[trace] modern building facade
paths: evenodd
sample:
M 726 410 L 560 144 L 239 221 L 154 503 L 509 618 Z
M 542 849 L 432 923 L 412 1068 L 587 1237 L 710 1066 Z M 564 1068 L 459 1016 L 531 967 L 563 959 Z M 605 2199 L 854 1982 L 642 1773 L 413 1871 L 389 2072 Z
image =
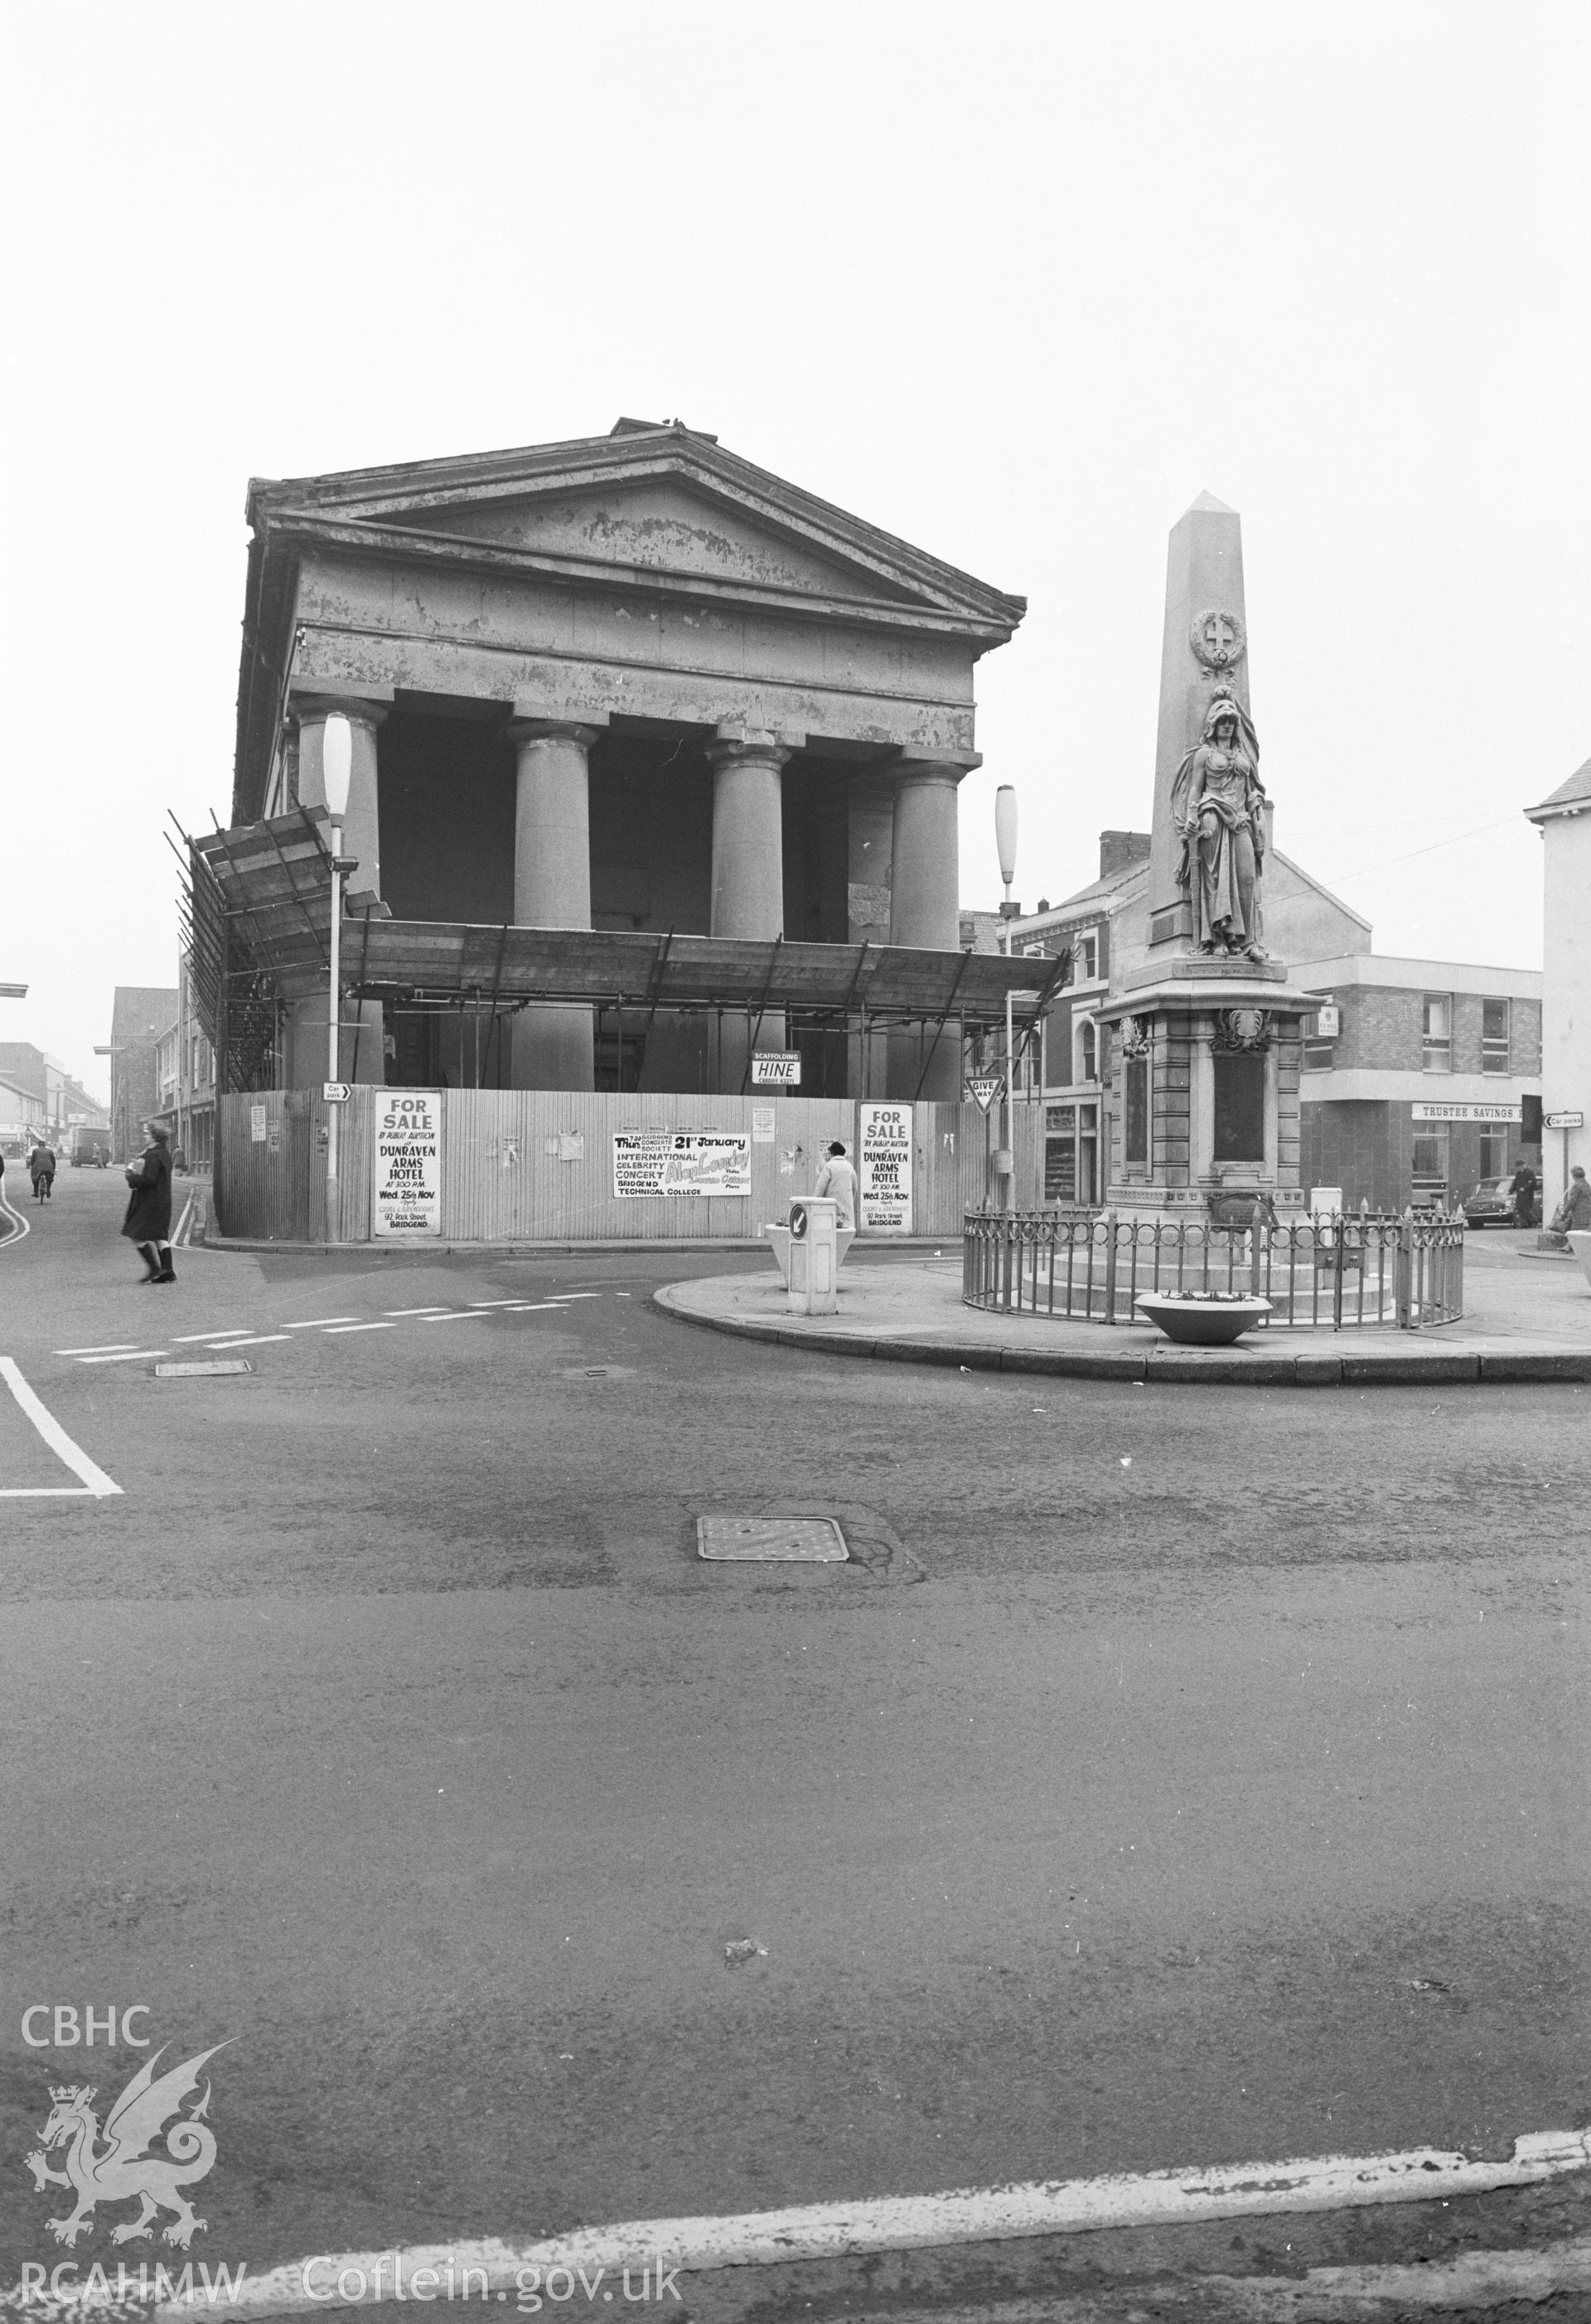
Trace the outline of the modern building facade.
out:
M 1366 1199 L 1374 1210 L 1454 1205 L 1483 1181 L 1511 1174 L 1523 1157 L 1540 1169 L 1540 1141 L 1525 1144 L 1524 1100 L 1541 1092 L 1541 978 L 1539 973 L 1363 954 L 1298 963 L 1297 980 L 1321 995 L 1322 1007 L 1305 1039 L 1301 1091 L 1302 1149 L 1307 1184 L 1341 1187 L 1352 1204 Z
M 975 764 L 973 673 L 979 656 L 1010 639 L 1025 604 L 760 469 L 680 422 L 621 420 L 608 436 L 505 453 L 250 485 L 251 542 L 233 813 L 240 828 L 325 804 L 322 752 L 328 716 L 350 720 L 355 746 L 345 835 L 351 915 L 504 931 L 520 928 L 956 951 L 958 941 L 957 786 Z M 520 1000 L 502 1010 L 488 968 L 474 987 L 363 999 L 342 1015 L 341 1078 L 420 1085 L 729 1093 L 744 1088 L 750 1047 L 783 1049 L 789 1028 L 748 988 L 740 1008 L 694 1014 Z M 796 1029 L 805 1087 L 834 1094 L 955 1098 L 961 1084 L 960 1040 L 834 1038 Z M 325 999 L 292 1003 L 278 1071 L 286 1086 L 317 1084 L 327 1072 Z

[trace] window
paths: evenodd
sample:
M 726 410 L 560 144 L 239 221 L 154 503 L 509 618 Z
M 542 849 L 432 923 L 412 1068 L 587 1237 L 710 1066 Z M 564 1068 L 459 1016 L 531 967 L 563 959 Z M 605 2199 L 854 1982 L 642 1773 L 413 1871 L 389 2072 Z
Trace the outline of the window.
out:
M 1510 1070 L 1510 1040 L 1509 1003 L 1507 998 L 1485 998 L 1483 1002 L 1482 1054 L 1482 1070 L 1486 1073 L 1505 1074 Z
M 1507 1176 L 1507 1132 L 1502 1130 L 1484 1130 L 1479 1139 L 1479 1175 L 1482 1182 Z
M 1071 956 L 1063 982 L 1068 984 L 1095 981 L 1098 973 L 1098 941 L 1096 934 L 1073 936 L 1071 941 Z
M 1044 1175 L 1045 1201 L 1070 1204 L 1076 1200 L 1075 1106 L 1047 1106 Z
M 1335 1046 L 1339 1028 L 1339 1011 L 1337 1004 L 1333 1001 L 1323 1005 L 1314 1017 L 1306 1019 L 1303 1025 L 1303 1052 L 1302 1062 L 1304 1070 L 1330 1070 L 1335 1064 Z
M 1448 1129 L 1447 1125 L 1422 1125 L 1412 1139 L 1412 1196 L 1416 1205 L 1445 1197 L 1448 1182 Z
M 1079 1125 L 1077 1185 L 1077 1199 L 1081 1204 L 1091 1205 L 1099 1199 L 1097 1190 L 1097 1106 L 1090 1104 L 1079 1107 Z
M 1426 994 L 1422 1005 L 1422 1069 L 1427 1072 L 1448 1072 L 1451 1066 L 1451 996 Z
M 1044 1200 L 1067 1205 L 1092 1206 L 1097 1199 L 1097 1106 L 1050 1105 L 1045 1110 Z
M 1092 1083 L 1097 1079 L 1098 1048 L 1097 1027 L 1092 1019 L 1082 1019 L 1078 1026 L 1076 1049 L 1076 1079 L 1081 1083 Z

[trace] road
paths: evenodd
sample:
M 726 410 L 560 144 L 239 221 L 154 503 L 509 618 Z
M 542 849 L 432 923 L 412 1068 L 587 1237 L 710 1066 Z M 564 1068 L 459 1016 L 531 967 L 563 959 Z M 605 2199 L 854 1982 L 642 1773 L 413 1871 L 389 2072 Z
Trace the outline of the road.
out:
M 92 2079 L 106 2102 L 146 2052 L 25 2043 L 23 2010 L 141 2006 L 167 2064 L 216 2043 L 206 2252 L 263 2267 L 304 2253 L 1185 2163 L 1430 2144 L 1504 2150 L 1518 2132 L 1591 2123 L 1586 2018 L 1588 1390 L 1568 1386 L 1266 1392 L 1025 1380 L 806 1356 L 686 1329 L 648 1306 L 657 1283 L 767 1259 L 619 1253 L 520 1260 L 179 1255 L 174 1287 L 140 1286 L 114 1176 L 65 1170 L 27 1241 L 0 1248 L 0 1350 L 117 1493 L 0 1500 L 7 1946 L 0 2053 L 5 2271 L 56 2253 L 23 2166 L 57 2082 Z M 707 1567 L 694 1554 L 702 1512 L 838 1514 L 859 1562 L 823 1569 Z M 0 1487 L 75 1480 L 0 1394 Z M 148 1351 L 202 1359 L 216 1333 L 243 1342 L 250 1375 L 161 1380 Z M 1518 1264 L 1499 1237 L 1475 1263 Z

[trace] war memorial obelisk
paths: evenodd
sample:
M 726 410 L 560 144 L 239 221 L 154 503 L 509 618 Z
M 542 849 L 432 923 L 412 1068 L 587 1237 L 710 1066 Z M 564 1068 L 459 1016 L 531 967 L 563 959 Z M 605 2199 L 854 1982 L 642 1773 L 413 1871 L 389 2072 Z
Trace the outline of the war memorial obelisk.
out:
M 1242 1226 L 1270 1211 L 1282 1219 L 1301 1213 L 1299 1100 L 1302 1019 L 1319 1005 L 1266 951 L 1262 903 L 1272 817 L 1252 716 L 1239 515 L 1208 494 L 1200 494 L 1170 533 L 1149 880 L 1146 957 L 1099 1017 L 1108 1028 L 1112 1126 L 1106 1204 L 1134 1214 Z

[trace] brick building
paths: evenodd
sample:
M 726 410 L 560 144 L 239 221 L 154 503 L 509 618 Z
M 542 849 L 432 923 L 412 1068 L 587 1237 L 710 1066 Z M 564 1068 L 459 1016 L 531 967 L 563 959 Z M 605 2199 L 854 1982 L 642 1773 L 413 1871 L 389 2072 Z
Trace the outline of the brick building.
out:
M 155 1062 L 156 1118 L 169 1130 L 174 1148 L 181 1152 L 191 1169 L 208 1169 L 214 1152 L 215 1097 L 215 1050 L 201 1023 L 193 990 L 191 962 L 186 954 L 179 963 L 179 982 L 171 1019 L 157 1039 Z
M 111 1038 L 107 1048 L 96 1052 L 110 1056 L 112 1087 L 110 1132 L 113 1161 L 124 1163 L 143 1150 L 142 1122 L 162 1115 L 158 1058 L 160 1043 L 175 1021 L 179 995 L 175 988 L 116 988 L 114 992 Z
M 1302 1160 L 1306 1184 L 1340 1185 L 1351 1204 L 1366 1199 L 1376 1209 L 1459 1202 L 1483 1180 L 1510 1174 L 1522 1157 L 1523 1099 L 1540 1093 L 1542 978 L 1538 973 L 1364 954 L 1298 963 L 1296 979 L 1321 995 L 1324 1005 L 1305 1044 L 1301 1091 Z M 1540 1170 L 1539 1137 L 1527 1157 Z

